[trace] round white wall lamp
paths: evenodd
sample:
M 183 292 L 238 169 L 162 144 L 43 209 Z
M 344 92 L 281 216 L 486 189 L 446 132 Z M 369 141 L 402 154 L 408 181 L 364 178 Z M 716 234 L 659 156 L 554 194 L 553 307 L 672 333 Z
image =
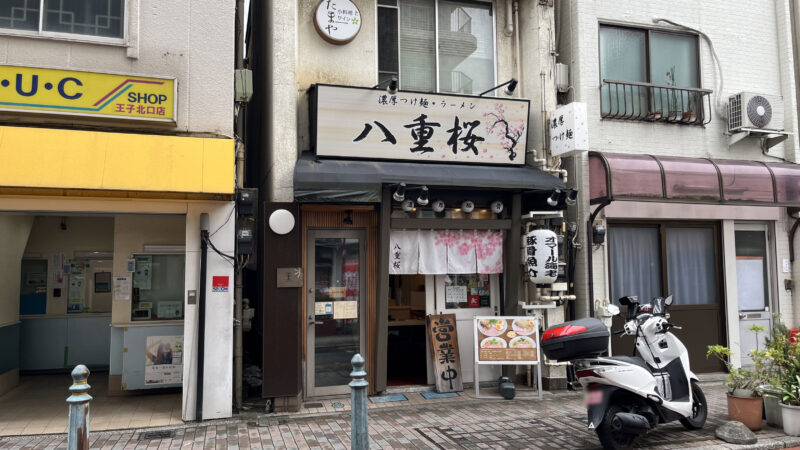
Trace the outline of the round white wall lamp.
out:
M 269 227 L 275 234 L 284 235 L 290 233 L 293 229 L 295 225 L 295 219 L 292 213 L 285 209 L 279 209 L 271 212 L 269 219 Z
M 414 208 L 414 204 L 413 200 L 409 199 L 407 199 L 402 202 L 401 206 L 403 211 L 408 212 L 412 211 Z
M 446 206 L 444 201 L 440 200 L 435 200 L 432 204 L 432 210 L 437 213 L 444 211 Z
M 469 200 L 467 200 L 462 202 L 461 208 L 464 213 L 471 213 L 474 209 L 475 206 L 473 201 Z
M 504 206 L 502 202 L 498 200 L 491 203 L 491 209 L 494 213 L 499 214 L 503 211 L 504 207 Z

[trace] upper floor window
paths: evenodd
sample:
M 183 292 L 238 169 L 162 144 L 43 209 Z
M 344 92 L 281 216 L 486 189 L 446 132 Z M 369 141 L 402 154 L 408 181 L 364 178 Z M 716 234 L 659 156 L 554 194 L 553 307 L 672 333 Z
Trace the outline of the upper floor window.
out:
M 23 34 L 57 36 L 62 35 L 77 35 L 93 37 L 122 39 L 124 35 L 124 12 L 125 0 L 0 0 L 0 29 L 12 30 Z
M 702 118 L 703 102 L 707 95 L 700 88 L 698 41 L 697 35 L 615 26 L 601 25 L 599 37 L 602 113 L 606 117 L 660 120 L 693 123 Z
M 404 90 L 477 94 L 487 90 L 495 85 L 495 40 L 493 8 L 492 3 L 478 0 L 378 0 L 378 61 L 379 81 L 383 82 L 394 76 L 398 76 L 400 88 Z

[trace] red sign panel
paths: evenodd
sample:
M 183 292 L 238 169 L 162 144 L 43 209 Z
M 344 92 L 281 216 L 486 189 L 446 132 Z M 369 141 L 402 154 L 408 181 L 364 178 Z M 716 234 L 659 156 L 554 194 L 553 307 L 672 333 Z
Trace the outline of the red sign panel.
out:
M 212 276 L 212 292 L 229 292 L 229 276 Z

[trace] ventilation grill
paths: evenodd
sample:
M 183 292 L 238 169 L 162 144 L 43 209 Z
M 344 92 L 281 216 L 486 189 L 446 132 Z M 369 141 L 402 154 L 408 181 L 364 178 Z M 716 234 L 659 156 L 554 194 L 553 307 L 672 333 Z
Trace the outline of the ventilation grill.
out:
M 732 96 L 729 101 L 729 129 L 736 129 L 742 126 L 741 103 L 742 98 L 741 94 L 737 94 L 739 95 Z
M 761 96 L 753 96 L 749 101 L 747 105 L 747 114 L 750 121 L 756 128 L 762 128 L 769 124 L 772 118 L 772 107 L 767 99 Z
M 144 432 L 140 433 L 139 438 L 140 441 L 149 440 L 158 440 L 172 438 L 174 437 L 174 430 L 163 430 L 161 431 L 154 431 Z

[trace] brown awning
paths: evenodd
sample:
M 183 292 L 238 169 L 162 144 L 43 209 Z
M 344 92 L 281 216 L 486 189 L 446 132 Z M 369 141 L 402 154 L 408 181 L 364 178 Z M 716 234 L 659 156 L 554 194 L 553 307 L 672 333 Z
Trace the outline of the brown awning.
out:
M 647 201 L 667 201 L 689 203 L 749 204 L 767 206 L 800 206 L 800 165 L 785 163 L 767 163 L 755 161 L 724 160 L 701 158 L 686 158 L 648 155 L 590 152 L 589 156 L 591 204 L 620 200 Z

